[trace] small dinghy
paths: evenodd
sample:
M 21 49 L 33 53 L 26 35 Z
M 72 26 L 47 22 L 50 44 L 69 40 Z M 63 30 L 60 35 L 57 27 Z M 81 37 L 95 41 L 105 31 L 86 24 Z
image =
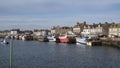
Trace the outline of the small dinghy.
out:
M 5 40 L 1 41 L 1 44 L 9 44 L 9 42 L 8 42 L 4 39 Z

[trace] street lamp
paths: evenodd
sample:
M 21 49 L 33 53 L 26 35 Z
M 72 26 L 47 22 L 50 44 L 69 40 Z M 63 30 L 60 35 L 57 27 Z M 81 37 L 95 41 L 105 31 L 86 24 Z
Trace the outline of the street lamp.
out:
M 9 65 L 10 67 L 8 68 L 12 68 L 12 61 L 13 49 L 13 38 L 11 38 L 10 41 L 10 60 Z

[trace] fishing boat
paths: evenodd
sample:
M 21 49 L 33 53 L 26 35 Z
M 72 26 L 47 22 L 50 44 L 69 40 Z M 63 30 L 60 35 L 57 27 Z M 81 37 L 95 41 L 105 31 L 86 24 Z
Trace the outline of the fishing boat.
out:
M 63 35 L 59 36 L 59 39 L 61 43 L 75 43 L 76 41 L 75 37 L 71 35 Z
M 32 40 L 33 38 L 34 37 L 29 34 L 26 34 L 22 36 L 21 39 L 25 41 L 26 40 Z

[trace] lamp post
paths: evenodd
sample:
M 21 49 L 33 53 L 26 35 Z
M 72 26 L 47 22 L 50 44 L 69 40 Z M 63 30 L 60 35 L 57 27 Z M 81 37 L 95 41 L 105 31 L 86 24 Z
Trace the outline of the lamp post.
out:
M 9 62 L 10 66 L 9 64 L 10 67 L 8 68 L 12 68 L 12 61 L 13 49 L 13 38 L 11 38 L 10 41 L 10 64 Z

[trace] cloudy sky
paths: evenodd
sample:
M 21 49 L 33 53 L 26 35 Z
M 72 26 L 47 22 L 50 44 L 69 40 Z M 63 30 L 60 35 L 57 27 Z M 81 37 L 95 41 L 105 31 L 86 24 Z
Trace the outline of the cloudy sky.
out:
M 63 26 L 72 26 L 76 24 L 76 22 L 81 22 L 85 21 L 89 23 L 95 23 L 102 22 L 102 23 L 106 21 L 109 22 L 115 22 L 120 23 L 120 0 L 0 0 L 0 29 L 11 29 L 15 28 L 26 29 L 35 29 L 52 28 L 50 27 L 58 25 Z

